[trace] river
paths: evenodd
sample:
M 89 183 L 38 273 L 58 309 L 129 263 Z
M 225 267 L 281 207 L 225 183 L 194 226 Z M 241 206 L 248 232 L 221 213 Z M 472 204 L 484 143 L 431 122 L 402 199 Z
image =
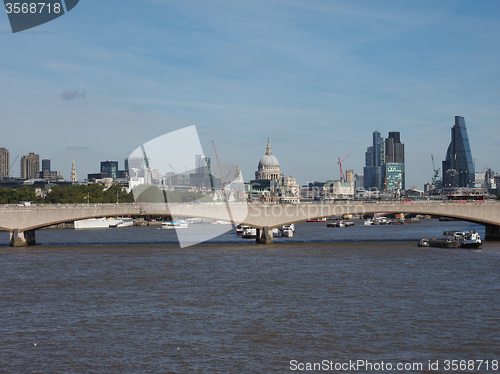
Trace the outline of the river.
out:
M 440 236 L 445 229 L 476 229 L 484 236 L 484 228 L 469 223 L 423 220 L 419 223 L 397 226 L 363 226 L 360 220 L 351 228 L 327 228 L 324 223 L 299 223 L 295 238 L 278 238 L 273 245 L 258 245 L 252 240 L 244 240 L 229 232 L 208 242 L 185 248 L 179 247 L 173 230 L 145 227 L 99 230 L 41 230 L 37 232 L 38 247 L 9 248 L 7 232 L 0 235 L 0 307 L 0 373 L 252 373 L 333 372 L 443 373 L 452 360 L 467 360 L 474 370 L 458 370 L 448 372 L 497 372 L 500 348 L 500 242 L 486 242 L 480 250 L 420 248 L 415 244 L 422 237 Z M 335 370 L 353 360 L 363 360 L 364 368 Z

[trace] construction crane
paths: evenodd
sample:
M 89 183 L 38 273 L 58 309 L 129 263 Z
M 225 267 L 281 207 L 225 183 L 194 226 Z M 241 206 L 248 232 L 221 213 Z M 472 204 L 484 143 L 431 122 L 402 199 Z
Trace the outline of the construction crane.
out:
M 19 158 L 20 154 L 18 154 L 15 158 L 13 162 L 11 164 L 9 168 L 9 177 L 13 176 L 12 175 L 12 169 L 14 165 L 18 158 Z
M 341 160 L 339 156 L 338 160 L 338 164 L 340 168 L 340 182 L 345 182 L 346 180 L 344 173 L 343 174 L 342 164 L 345 160 L 351 153 L 350 153 Z
M 432 180 L 432 184 L 437 187 L 437 186 L 439 182 L 439 176 L 440 168 L 436 169 L 435 166 L 434 157 L 431 153 L 432 164 L 433 166 L 433 170 L 434 174 Z
M 217 152 L 215 144 L 213 140 L 211 140 L 218 165 L 219 170 L 221 178 L 222 188 L 223 193 L 225 190 L 225 185 L 227 181 L 228 176 L 229 178 L 230 170 L 227 175 L 223 178 L 223 175 L 221 165 Z

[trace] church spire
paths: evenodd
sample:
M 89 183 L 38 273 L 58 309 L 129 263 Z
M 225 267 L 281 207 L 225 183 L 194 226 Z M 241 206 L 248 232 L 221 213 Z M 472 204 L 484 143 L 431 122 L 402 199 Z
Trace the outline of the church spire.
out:
M 272 154 L 271 150 L 270 141 L 268 137 L 268 142 L 266 150 L 266 155 L 270 155 Z

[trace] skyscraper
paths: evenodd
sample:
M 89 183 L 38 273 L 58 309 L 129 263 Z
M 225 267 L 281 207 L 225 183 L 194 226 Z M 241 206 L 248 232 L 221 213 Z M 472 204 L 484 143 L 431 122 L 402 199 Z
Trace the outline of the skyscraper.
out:
M 5 148 L 0 148 L 0 178 L 4 176 L 9 176 L 10 174 L 10 156 L 9 151 Z
M 385 139 L 385 162 L 389 162 L 404 163 L 404 144 L 400 140 L 400 132 L 389 132 L 389 137 Z
M 51 168 L 51 163 L 50 159 L 42 159 L 42 177 L 46 174 L 50 174 Z
M 372 137 L 372 146 L 368 146 L 365 156 L 366 165 L 364 169 L 364 189 L 372 189 L 374 188 L 378 190 L 382 189 L 382 184 L 381 165 L 383 164 L 385 157 L 385 152 L 384 139 L 380 135 L 379 131 L 374 131 Z
M 21 161 L 21 179 L 35 179 L 39 177 L 40 167 L 39 154 L 29 153 L 29 155 L 22 156 Z
M 389 137 L 385 139 L 385 160 L 383 170 L 384 188 L 389 191 L 400 189 L 405 189 L 405 176 L 404 153 L 404 145 L 400 140 L 400 132 L 389 132 Z
M 399 132 L 389 132 L 389 137 L 385 139 L 381 137 L 379 131 L 374 131 L 372 138 L 372 145 L 368 147 L 365 156 L 365 161 L 366 165 L 364 169 L 364 189 L 390 190 L 405 189 L 404 143 L 401 143 Z
M 455 116 L 455 123 L 451 130 L 451 141 L 447 151 L 445 159 L 442 163 L 443 181 L 444 187 L 466 187 L 472 185 L 474 181 L 475 171 L 470 147 L 464 118 L 460 116 Z

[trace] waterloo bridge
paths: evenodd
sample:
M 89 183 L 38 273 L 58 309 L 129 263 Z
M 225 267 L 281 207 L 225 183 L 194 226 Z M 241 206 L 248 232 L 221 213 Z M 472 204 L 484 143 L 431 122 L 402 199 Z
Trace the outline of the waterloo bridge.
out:
M 398 213 L 440 216 L 454 218 L 484 225 L 486 230 L 486 240 L 500 240 L 500 202 L 495 201 L 458 203 L 454 202 L 417 201 L 411 203 L 397 201 L 361 202 L 351 201 L 339 203 L 262 204 L 189 203 L 177 204 L 73 204 L 23 206 L 9 205 L 0 206 L 0 230 L 10 231 L 10 246 L 36 245 L 35 230 L 62 223 L 91 218 L 118 216 L 157 216 L 196 217 L 240 223 L 258 228 L 257 242 L 268 243 L 272 242 L 271 228 L 321 217 L 332 217 L 348 214 Z

